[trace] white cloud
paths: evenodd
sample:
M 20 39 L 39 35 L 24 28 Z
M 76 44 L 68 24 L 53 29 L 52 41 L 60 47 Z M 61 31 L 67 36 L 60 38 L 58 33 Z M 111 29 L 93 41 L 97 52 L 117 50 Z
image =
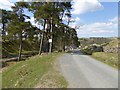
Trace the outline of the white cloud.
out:
M 99 1 L 97 0 L 73 0 L 73 7 L 72 5 L 73 9 L 72 14 L 82 14 L 88 12 L 92 12 L 103 8 L 103 7 Z
M 75 19 L 76 22 L 79 22 L 80 20 L 79 16 L 78 18 L 77 16 Z
M 99 22 L 88 24 L 86 24 L 79 27 L 81 28 L 77 29 L 78 37 L 84 36 L 83 37 L 87 35 L 88 36 L 92 36 L 97 35 L 95 36 L 100 35 L 106 35 L 110 34 L 113 35 L 113 34 L 117 36 L 118 32 L 118 25 L 117 20 L 118 19 L 115 18 L 111 19 L 106 22 Z
M 25 22 L 30 21 L 32 25 L 39 27 L 38 22 L 35 22 L 35 18 L 33 17 L 32 17 L 29 19 L 24 20 L 27 21 Z
M 70 23 L 70 25 L 68 25 L 72 28 L 76 28 L 74 27 L 78 24 L 75 22 L 74 23 Z
M 94 33 L 102 33 L 105 32 L 103 33 L 107 32 L 105 33 L 110 32 L 113 28 L 114 24 L 110 22 L 108 23 L 95 23 L 84 25 L 79 28 L 79 31 L 87 32 Z
M 25 22 L 30 21 L 32 25 L 37 27 L 38 28 L 43 29 L 43 28 L 38 22 L 34 22 L 37 20 L 33 17 L 32 17 L 29 19 L 24 20 L 27 21 Z
M 80 18 L 78 17 L 73 18 L 63 17 L 63 21 L 66 22 L 68 22 L 68 19 L 71 21 L 69 25 L 70 27 L 74 28 L 77 24 L 78 23 L 80 22 Z
M 70 20 L 74 22 L 71 22 L 69 26 L 73 28 L 77 27 L 75 26 L 80 26 L 78 25 L 81 19 L 78 17 L 74 18 L 73 18 Z
M 114 17 L 113 19 L 109 19 L 109 21 L 114 23 L 118 23 L 118 17 Z
M 15 5 L 8 0 L 0 0 L 0 9 L 12 10 L 11 7 L 12 6 L 13 6 Z
M 117 16 L 111 19 L 109 19 L 109 22 L 114 23 L 113 27 L 115 28 L 118 27 L 118 17 Z

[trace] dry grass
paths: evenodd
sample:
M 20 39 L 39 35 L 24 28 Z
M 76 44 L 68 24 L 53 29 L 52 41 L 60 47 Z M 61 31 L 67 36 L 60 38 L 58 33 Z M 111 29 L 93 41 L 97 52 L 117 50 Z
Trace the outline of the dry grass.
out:
M 118 61 L 118 53 L 110 53 L 100 52 L 96 52 L 92 54 L 92 57 L 107 64 L 113 67 L 118 68 L 118 64 L 119 66 Z

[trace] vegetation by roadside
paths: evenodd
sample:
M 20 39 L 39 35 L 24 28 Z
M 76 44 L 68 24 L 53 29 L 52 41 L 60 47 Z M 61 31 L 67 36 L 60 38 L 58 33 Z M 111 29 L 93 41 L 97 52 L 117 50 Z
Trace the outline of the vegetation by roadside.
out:
M 12 41 L 3 41 L 2 44 L 2 57 L 5 58 L 9 58 L 18 56 L 19 42 L 18 40 L 14 40 Z M 39 46 L 36 42 L 32 42 L 31 44 L 31 42 L 26 40 L 27 41 L 23 41 L 23 45 L 22 54 L 27 55 L 25 54 L 29 55 L 38 53 Z
M 118 53 L 114 53 L 100 52 L 96 52 L 91 55 L 91 56 L 96 59 L 105 63 L 115 68 L 119 68 L 118 67 L 119 64 L 118 63 Z
M 90 38 L 79 38 L 80 44 L 82 48 L 86 47 L 87 46 L 91 46 L 89 45 L 95 44 L 99 45 L 106 44 L 113 40 L 112 38 L 108 38 L 98 37 L 92 37 Z
M 48 71 L 50 72 L 48 72 L 44 75 L 42 77 L 39 82 L 35 87 L 36 88 L 67 88 L 68 83 L 65 79 L 61 74 L 59 71 L 59 64 L 57 60 L 54 62 L 54 63 L 53 67 Z
M 88 48 L 84 49 L 79 50 L 84 54 L 88 55 L 92 55 L 93 51 L 92 51 Z
M 67 82 L 65 80 L 54 67 L 55 65 L 56 58 L 60 55 L 62 54 L 60 53 L 54 53 L 46 55 L 38 56 L 39 55 L 31 57 L 27 60 L 25 61 L 21 61 L 13 65 L 4 71 L 3 70 L 2 78 L 3 76 L 2 80 L 3 82 L 2 87 L 5 88 L 27 88 L 36 87 L 40 82 L 40 87 L 46 87 L 44 86 L 51 87 L 60 87 L 62 88 L 67 87 Z M 45 85 L 46 84 L 48 85 Z
M 84 45 L 85 41 L 86 43 L 88 42 L 84 40 L 84 44 L 82 41 L 81 44 L 85 46 L 83 47 L 81 47 L 81 52 L 87 55 L 89 55 L 96 59 L 105 63 L 113 67 L 118 68 L 120 65 L 118 62 L 118 54 L 119 48 L 118 44 L 119 44 L 118 38 L 108 38 L 104 39 L 104 38 L 99 39 L 101 38 L 96 38 L 97 41 L 95 42 L 94 40 L 94 43 L 98 43 L 97 44 L 93 44 L 92 42 L 87 45 L 88 44 Z

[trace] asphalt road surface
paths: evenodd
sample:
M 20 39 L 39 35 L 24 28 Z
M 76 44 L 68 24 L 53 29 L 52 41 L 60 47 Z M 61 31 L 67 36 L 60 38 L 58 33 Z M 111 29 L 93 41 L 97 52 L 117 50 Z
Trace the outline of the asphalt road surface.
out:
M 111 67 L 105 64 L 90 57 L 86 55 L 84 55 L 78 50 L 74 50 L 73 53 L 70 54 L 70 53 L 65 54 L 61 57 L 59 59 L 60 70 L 63 75 L 68 82 L 68 88 L 118 88 L 118 70 Z

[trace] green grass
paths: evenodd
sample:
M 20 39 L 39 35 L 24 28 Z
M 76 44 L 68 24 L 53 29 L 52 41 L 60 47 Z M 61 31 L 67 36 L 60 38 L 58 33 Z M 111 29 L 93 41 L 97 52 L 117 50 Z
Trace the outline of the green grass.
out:
M 110 42 L 109 42 L 108 46 L 113 47 L 119 46 L 117 45 L 120 43 L 118 39 L 116 38 L 114 39 Z
M 93 52 L 94 51 L 89 48 L 86 48 L 79 50 L 84 54 L 88 55 L 92 55 Z
M 2 90 L 2 72 L 0 72 L 0 90 Z
M 119 66 L 118 61 L 118 53 L 110 53 L 100 52 L 96 52 L 92 54 L 92 57 L 107 64 L 115 68 L 118 68 L 118 64 Z
M 35 87 L 36 85 L 44 81 L 43 77 L 47 74 L 50 72 L 48 71 L 52 71 L 53 75 L 54 74 L 57 72 L 56 69 L 54 68 L 54 64 L 56 60 L 56 58 L 60 55 L 62 55 L 58 53 L 54 53 L 52 54 L 45 55 L 39 56 L 38 55 L 33 57 L 32 57 L 25 61 L 21 61 L 11 66 L 2 73 L 2 82 L 3 80 L 2 87 L 5 88 L 28 88 Z M 57 83 L 56 88 L 59 83 L 60 83 L 62 88 L 63 85 L 63 87 L 67 87 L 67 83 L 63 77 L 58 73 L 57 73 L 58 77 L 54 77 L 56 76 L 52 77 L 55 78 L 57 82 L 55 83 Z M 46 78 L 47 78 L 50 76 L 48 75 Z M 52 83 L 54 83 L 53 81 Z M 61 78 L 58 78 L 59 77 Z M 42 78 L 42 81 L 41 80 Z

